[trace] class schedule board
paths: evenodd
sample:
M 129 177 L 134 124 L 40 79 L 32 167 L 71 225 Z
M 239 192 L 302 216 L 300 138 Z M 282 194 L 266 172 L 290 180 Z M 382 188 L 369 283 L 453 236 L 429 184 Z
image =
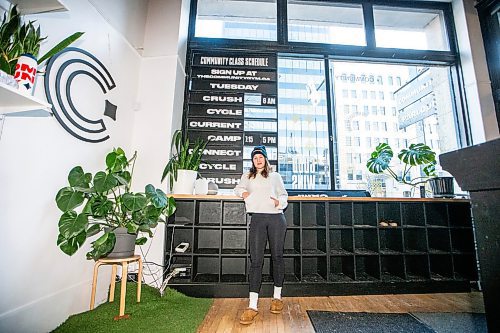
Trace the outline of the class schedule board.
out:
M 266 145 L 270 162 L 277 167 L 278 134 L 277 129 L 277 55 L 263 54 L 213 53 L 193 53 L 190 77 L 186 128 L 189 139 L 193 142 L 198 138 L 209 142 L 203 156 L 203 162 L 200 166 L 200 175 L 214 182 L 222 189 L 232 189 L 239 181 L 242 173 L 251 166 L 251 149 L 257 145 Z

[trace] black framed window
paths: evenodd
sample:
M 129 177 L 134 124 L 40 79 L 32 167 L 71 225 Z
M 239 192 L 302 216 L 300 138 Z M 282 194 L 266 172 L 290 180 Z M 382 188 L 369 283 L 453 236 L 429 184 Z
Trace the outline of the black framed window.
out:
M 338 91 L 355 89 L 364 89 L 373 85 L 372 80 L 383 74 L 401 78 L 402 83 L 400 87 L 389 84 L 388 80 L 379 85 L 380 92 L 375 94 L 376 98 L 358 99 L 358 104 L 372 103 L 372 112 L 366 115 L 350 113 L 335 112 L 337 126 L 334 130 L 338 138 L 346 137 L 335 146 L 334 157 L 337 161 L 335 175 L 337 189 L 354 190 L 362 188 L 374 188 L 376 184 L 371 184 L 372 181 L 377 182 L 386 176 L 372 177 L 365 168 L 366 161 L 369 155 L 379 143 L 389 143 L 397 154 L 401 141 L 406 148 L 410 143 L 424 142 L 438 154 L 460 148 L 456 124 L 449 67 L 402 65 L 330 60 L 332 75 L 334 103 L 337 109 L 349 105 L 352 109 L 352 101 Z M 410 187 L 399 184 L 387 177 L 384 182 L 391 185 L 379 191 L 378 195 L 401 196 L 404 191 L 410 191 Z M 362 181 L 346 176 L 351 169 L 362 176 Z M 381 98 L 381 93 L 393 93 L 396 99 Z M 412 179 L 421 176 L 420 170 L 414 168 L 411 175 Z M 393 170 L 398 170 L 404 166 L 393 163 Z M 361 120 L 365 122 L 364 128 L 358 125 Z M 396 112 L 385 112 L 390 108 Z M 349 123 L 349 127 L 341 125 Z
M 278 170 L 284 179 L 285 187 L 290 189 L 327 190 L 331 188 L 330 168 L 329 127 L 325 68 L 323 59 L 314 59 L 279 57 L 278 62 L 278 111 L 279 115 L 278 128 L 279 147 L 278 152 Z
M 397 7 L 381 6 L 373 6 L 373 12 L 376 43 L 377 47 L 407 49 L 430 50 L 435 50 L 446 51 L 450 50 L 447 33 L 444 20 L 444 14 L 442 10 L 430 9 L 413 9 Z
M 216 38 L 258 40 L 264 40 L 275 41 L 277 37 L 276 0 L 198 0 L 198 9 L 196 15 L 195 31 L 194 35 L 197 37 Z
M 388 142 L 396 151 L 417 141 L 429 144 L 439 153 L 456 149 L 469 142 L 467 120 L 457 83 L 459 79 L 458 58 L 450 3 L 373 0 L 333 1 L 277 0 L 248 1 L 244 0 L 220 1 L 198 0 L 192 6 L 187 64 L 191 63 L 195 52 L 262 54 L 277 58 L 276 107 L 251 109 L 245 105 L 245 132 L 262 133 L 269 131 L 277 134 L 278 143 L 272 154 L 277 157 L 277 168 L 284 177 L 288 189 L 317 190 L 352 190 L 369 189 L 379 183 L 384 183 L 382 194 L 401 197 L 401 190 L 382 176 L 373 177 L 368 174 L 364 163 L 378 143 Z M 264 18 L 276 33 L 271 38 L 256 34 L 249 37 L 243 33 L 247 25 L 236 21 L 243 21 L 241 11 L 229 6 L 216 12 L 214 3 L 236 3 L 247 5 L 251 3 L 268 8 L 266 15 L 260 10 L 246 12 L 245 16 Z M 210 35 L 200 32 L 202 21 L 212 19 L 216 16 L 227 18 L 239 33 L 235 35 L 226 34 Z M 249 155 L 250 144 L 245 143 L 244 156 Z M 186 90 L 188 104 L 190 96 L 188 83 Z M 277 112 L 272 115 L 259 114 L 263 112 Z M 266 116 L 276 120 L 266 123 Z M 245 156 L 245 169 L 250 163 Z M 351 70 L 346 64 L 350 64 L 357 70 Z M 406 40 L 415 40 L 411 45 Z M 432 81 L 432 90 L 427 86 Z
M 288 41 L 295 42 L 317 43 L 351 45 L 366 45 L 366 41 L 363 16 L 363 9 L 361 4 L 350 4 L 335 2 L 318 2 L 289 0 L 287 8 L 288 22 Z

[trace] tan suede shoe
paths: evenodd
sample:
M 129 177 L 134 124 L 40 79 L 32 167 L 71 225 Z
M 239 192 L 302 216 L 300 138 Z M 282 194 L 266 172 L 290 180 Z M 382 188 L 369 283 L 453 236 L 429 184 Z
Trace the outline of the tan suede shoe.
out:
M 284 305 L 282 300 L 280 299 L 272 299 L 270 308 L 270 312 L 274 314 L 279 314 L 282 312 L 283 308 Z
M 246 308 L 248 309 L 245 309 L 240 318 L 240 324 L 247 325 L 252 324 L 255 318 L 258 314 L 258 311 L 254 309 L 250 308 Z

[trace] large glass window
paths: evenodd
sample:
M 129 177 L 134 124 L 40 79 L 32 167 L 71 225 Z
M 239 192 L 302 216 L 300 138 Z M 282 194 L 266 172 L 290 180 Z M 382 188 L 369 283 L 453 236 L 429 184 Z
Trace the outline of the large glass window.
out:
M 333 71 L 334 97 L 337 110 L 347 103 L 351 104 L 352 100 L 344 98 L 338 91 L 345 89 L 365 89 L 371 85 L 371 78 L 380 75 L 388 75 L 401 78 L 402 86 L 398 88 L 386 81 L 380 86 L 383 92 L 394 94 L 395 99 L 359 100 L 360 105 L 368 102 L 377 104 L 372 107 L 376 110 L 396 109 L 396 112 L 374 112 L 367 115 L 361 114 L 352 114 L 347 115 L 342 112 L 336 112 L 336 124 L 335 129 L 338 139 L 354 135 L 356 142 L 352 145 L 341 143 L 336 146 L 335 159 L 338 166 L 334 171 L 337 189 L 372 189 L 374 195 L 394 197 L 401 197 L 404 191 L 411 190 L 408 186 L 402 185 L 387 176 L 370 174 L 367 170 L 366 163 L 371 153 L 380 142 L 390 143 L 396 156 L 401 148 L 400 143 L 405 147 L 412 143 L 424 143 L 430 146 L 437 154 L 458 149 L 458 142 L 449 76 L 449 67 L 429 67 L 330 61 Z M 402 173 L 402 165 L 398 164 L 398 159 L 394 157 L 390 166 Z M 346 120 L 353 124 L 365 120 L 365 128 L 358 126 L 345 127 Z M 421 177 L 420 170 L 413 168 L 411 178 Z M 353 172 L 362 176 L 350 179 L 349 173 Z M 389 132 L 387 124 L 394 124 Z M 382 179 L 387 186 L 379 186 Z
M 431 50 L 440 50 L 445 51 L 449 50 L 449 46 L 443 16 L 443 12 L 439 10 L 431 10 L 427 9 L 423 10 L 404 8 L 373 6 L 373 12 L 374 18 L 376 43 L 377 47 L 408 49 Z
M 291 0 L 288 3 L 288 37 L 289 41 L 302 42 L 353 45 L 366 45 L 362 6 L 358 4 L 353 5 L 341 3 L 301 1 Z
M 198 6 L 195 27 L 195 37 L 221 38 L 234 39 L 263 40 L 269 40 L 274 41 L 277 39 L 276 8 L 276 0 L 198 0 Z
M 409 190 L 384 174 L 374 175 L 367 172 L 366 163 L 375 147 L 381 143 L 389 143 L 396 154 L 413 143 L 425 142 L 438 154 L 459 148 L 467 139 L 465 115 L 457 113 L 462 104 L 452 94 L 457 88 L 452 86 L 450 77 L 455 76 L 458 53 L 448 35 L 453 29 L 449 20 L 452 16 L 450 4 L 431 3 L 427 9 L 423 0 L 416 7 L 405 1 L 285 0 L 197 0 L 197 12 L 192 14 L 192 21 L 196 17 L 194 36 L 214 39 L 195 39 L 189 42 L 190 51 L 213 50 L 215 55 L 233 51 L 254 54 L 268 54 L 277 57 L 277 78 L 261 84 L 274 84 L 272 93 L 273 105 L 244 104 L 244 133 L 264 133 L 277 135 L 277 146 L 271 145 L 268 150 L 288 189 L 307 190 L 368 190 L 375 196 L 400 197 Z M 243 149 L 243 171 L 251 165 L 250 152 L 253 146 L 246 140 Z M 248 67 L 249 72 L 241 83 L 253 84 L 251 76 L 256 68 Z M 421 176 L 421 171 L 416 168 L 409 177 L 414 178 Z M 245 94 L 263 97 L 270 92 L 259 92 Z M 437 63 L 448 65 L 443 67 L 424 66 L 432 61 L 433 66 Z M 396 173 L 402 173 L 401 165 L 393 165 Z M 373 32 L 375 36 L 375 45 L 370 37 Z M 286 18 L 276 16 L 286 12 Z M 399 164 L 396 156 L 392 164 Z M 244 40 L 267 41 L 259 43 Z M 221 69 L 214 65 L 214 72 Z
M 328 123 L 328 113 L 326 95 L 324 60 L 279 58 L 278 63 L 278 134 L 279 138 L 278 157 L 278 169 L 284 179 L 285 187 L 289 189 L 330 189 L 331 185 L 330 174 L 330 159 Z

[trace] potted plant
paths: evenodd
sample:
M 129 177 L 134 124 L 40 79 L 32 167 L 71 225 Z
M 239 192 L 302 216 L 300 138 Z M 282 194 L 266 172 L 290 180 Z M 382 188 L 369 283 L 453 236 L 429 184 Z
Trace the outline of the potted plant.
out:
M 454 177 L 450 176 L 438 176 L 433 178 L 429 179 L 429 184 L 432 190 L 433 196 L 434 197 L 452 198 L 455 197 L 454 190 Z
M 83 32 L 77 32 L 64 39 L 48 51 L 38 59 L 41 43 L 48 38 L 41 36 L 40 27 L 35 27 L 35 21 L 23 22 L 21 15 L 17 10 L 17 5 L 13 5 L 8 12 L 4 13 L 0 27 L 0 69 L 10 75 L 15 75 L 16 71 L 16 66 L 20 60 L 24 61 L 28 64 L 33 62 L 35 71 L 41 65 L 49 58 L 71 44 L 83 35 Z
M 188 138 L 183 139 L 182 133 L 180 130 L 176 130 L 173 135 L 172 140 L 172 149 L 176 148 L 164 169 L 161 180 L 163 182 L 168 175 L 169 181 L 169 189 L 175 194 L 193 194 L 194 187 L 198 172 L 199 167 L 202 160 L 203 153 L 208 143 L 201 139 L 197 139 L 192 146 Z
M 375 174 L 379 174 L 386 172 L 399 183 L 409 185 L 415 188 L 419 186 L 422 186 L 432 178 L 436 176 L 436 172 L 435 168 L 436 164 L 436 153 L 428 146 L 422 143 L 411 144 L 407 149 L 402 149 L 398 155 L 399 160 L 404 164 L 404 169 L 400 177 L 391 167 L 390 163 L 394 154 L 392 149 L 387 143 L 381 143 L 376 148 L 374 152 L 372 152 L 371 157 L 366 164 L 368 171 Z M 412 179 L 407 179 L 411 169 L 417 166 L 421 166 L 424 176 L 417 177 Z
M 156 227 L 159 222 L 163 222 L 176 211 L 174 198 L 166 196 L 164 192 L 150 184 L 145 187 L 145 192 L 131 192 L 131 184 L 137 152 L 129 161 L 121 148 L 116 148 L 106 156 L 106 170 L 97 172 L 93 177 L 91 173 L 86 173 L 81 166 L 74 167 L 69 173 L 68 177 L 69 185 L 59 190 L 55 199 L 58 207 L 62 212 L 59 222 L 59 232 L 57 244 L 63 252 L 71 256 L 84 244 L 87 239 L 97 234 L 102 234 L 92 242 L 92 249 L 87 254 L 87 259 L 97 259 L 108 255 L 113 249 L 122 235 L 126 238 L 132 238 L 131 250 L 122 252 L 123 257 L 133 255 L 135 244 L 141 245 L 148 241 L 146 237 L 137 238 L 138 232 L 145 232 L 152 238 L 151 229 Z

